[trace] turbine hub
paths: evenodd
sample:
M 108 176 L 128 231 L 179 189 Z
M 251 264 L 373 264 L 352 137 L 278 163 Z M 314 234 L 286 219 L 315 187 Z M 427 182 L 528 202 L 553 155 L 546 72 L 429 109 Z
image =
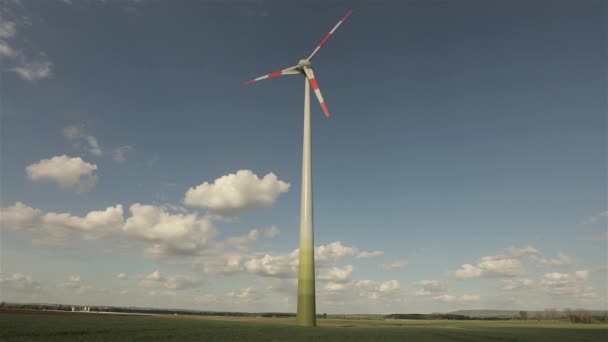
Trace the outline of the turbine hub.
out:
M 305 66 L 311 68 L 312 66 L 310 62 L 311 61 L 305 60 L 307 59 L 303 59 L 299 61 L 297 66 L 299 70 L 303 70 Z

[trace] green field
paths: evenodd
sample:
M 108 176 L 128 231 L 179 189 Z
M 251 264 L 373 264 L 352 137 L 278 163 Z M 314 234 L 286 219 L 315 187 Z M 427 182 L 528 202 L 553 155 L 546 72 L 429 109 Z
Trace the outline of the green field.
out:
M 268 318 L 252 318 L 168 316 L 137 316 L 92 314 L 14 313 L 3 313 L 0 309 L 0 341 L 422 341 L 548 341 L 552 342 L 565 341 L 605 341 L 608 336 L 608 324 L 592 324 L 546 323 L 506 321 L 502 322 L 490 321 L 428 321 L 319 319 L 320 327 L 314 328 L 295 327 L 293 319 Z

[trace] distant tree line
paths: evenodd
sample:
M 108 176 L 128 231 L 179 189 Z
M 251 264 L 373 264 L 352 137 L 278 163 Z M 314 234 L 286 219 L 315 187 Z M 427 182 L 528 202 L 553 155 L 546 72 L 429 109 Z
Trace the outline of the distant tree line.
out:
M 399 319 L 422 320 L 431 320 L 435 319 L 450 320 L 470 320 L 475 319 L 467 315 L 449 314 L 390 314 L 383 317 L 389 319 Z
M 604 311 L 595 311 L 580 309 L 574 310 L 568 308 L 562 311 L 558 311 L 557 309 L 547 309 L 540 311 L 533 311 L 529 312 L 520 310 L 519 315 L 520 320 L 534 320 L 538 321 L 553 320 L 566 320 L 572 323 L 583 323 L 587 324 L 596 323 L 608 323 L 608 312 Z

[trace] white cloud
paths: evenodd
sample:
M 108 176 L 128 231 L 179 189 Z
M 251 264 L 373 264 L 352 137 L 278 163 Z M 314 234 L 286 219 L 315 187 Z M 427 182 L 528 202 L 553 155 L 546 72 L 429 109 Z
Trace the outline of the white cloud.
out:
M 7 57 L 12 58 L 16 56 L 18 52 L 5 42 L 1 40 L 0 41 L 0 57 Z
M 553 272 L 544 274 L 540 282 L 540 290 L 546 293 L 557 296 L 570 296 L 578 298 L 593 298 L 597 297 L 597 294 L 591 286 L 584 284 L 589 275 L 589 270 L 579 270 L 572 273 L 565 273 Z
M 10 21 L 6 20 L 5 19 L 0 17 L 0 38 L 10 38 L 14 36 L 16 32 L 16 26 L 15 22 Z
M 250 287 L 244 288 L 237 291 L 231 291 L 226 293 L 225 296 L 231 300 L 235 303 L 239 304 L 246 303 L 250 303 L 259 300 L 263 298 L 263 294 L 255 290 Z
M 354 267 L 349 264 L 342 268 L 338 267 L 320 268 L 319 274 L 317 275 L 316 279 L 320 281 L 330 281 L 339 283 L 347 281 L 353 273 Z
M 124 280 L 128 279 L 128 274 L 124 272 L 120 272 L 122 273 L 118 273 L 116 277 L 117 279 Z
M 573 264 L 573 260 L 571 257 L 560 252 L 559 254 L 558 252 L 558 257 L 553 259 L 548 259 L 543 257 L 533 256 L 533 258 L 539 266 L 549 266 L 564 267 L 568 267 L 572 265 Z
M 41 160 L 37 163 L 32 164 L 26 167 L 26 172 L 29 179 L 35 181 L 51 181 L 56 183 L 63 188 L 73 188 L 79 191 L 86 191 L 93 187 L 97 182 L 98 178 L 94 173 L 97 168 L 97 165 L 86 162 L 79 157 L 70 157 L 63 155 L 53 157 L 49 159 L 45 159 Z
M 8 277 L 4 277 L 0 272 L 0 288 L 6 290 L 10 290 L 28 292 L 38 292 L 42 291 L 41 284 L 37 281 L 33 280 L 31 276 L 20 273 L 15 273 Z
M 330 282 L 319 288 L 319 301 L 324 304 L 344 305 L 345 303 L 352 304 L 357 302 L 369 305 L 380 300 L 387 300 L 391 302 L 404 301 L 404 294 L 401 288 L 400 282 L 396 280 L 390 280 L 383 282 L 378 282 L 371 280 L 352 280 L 347 282 Z
M 545 285 L 560 285 L 572 283 L 581 280 L 585 280 L 588 278 L 589 272 L 588 270 L 578 270 L 573 274 L 554 272 L 544 274 L 540 284 Z
M 34 62 L 24 63 L 11 69 L 22 78 L 29 81 L 34 81 L 42 79 L 51 77 L 52 73 L 51 68 L 53 64 L 47 61 L 42 62 Z
M 246 261 L 244 265 L 246 271 L 260 276 L 282 278 L 292 278 L 296 276 L 298 264 L 299 250 L 297 249 L 288 254 L 276 255 L 266 254 L 258 258 L 252 258 Z
M 397 269 L 399 269 L 407 267 L 408 263 L 408 261 L 406 260 L 398 260 L 388 264 L 381 264 L 380 267 L 385 271 L 389 271 Z
M 157 288 L 165 288 L 171 290 L 182 290 L 196 288 L 201 286 L 201 282 L 191 277 L 182 275 L 170 276 L 166 277 L 162 275 L 158 270 L 157 270 L 142 278 L 139 283 L 141 287 L 154 289 Z
M 79 289 L 83 287 L 83 282 L 80 276 L 78 275 L 72 275 L 68 277 L 67 281 L 61 284 L 62 287 L 72 289 Z
M 83 217 L 74 216 L 67 213 L 56 213 L 50 212 L 43 215 L 42 220 L 47 230 L 66 230 L 79 233 L 82 238 L 86 240 L 95 240 L 110 235 L 121 227 L 123 223 L 123 209 L 121 204 L 114 207 L 109 207 L 102 211 L 92 211 L 88 213 Z
M 342 245 L 341 241 L 336 241 L 326 245 L 317 246 L 315 249 L 315 260 L 320 263 L 327 262 L 334 262 L 344 257 L 349 256 L 353 256 L 357 252 L 356 248 Z
M 251 229 L 246 235 L 236 236 L 226 239 L 227 244 L 236 248 L 243 251 L 247 250 L 247 245 L 258 240 L 260 235 L 258 229 Z
M 120 204 L 113 207 L 109 207 L 102 211 L 92 211 L 88 213 L 83 217 L 79 217 L 66 213 L 59 213 L 49 212 L 43 214 L 40 210 L 34 209 L 18 201 L 12 206 L 0 209 L 0 222 L 4 228 L 15 230 L 28 231 L 40 237 L 36 242 L 46 244 L 65 244 L 68 240 L 72 239 L 76 236 L 86 240 L 93 240 L 103 238 L 111 235 L 120 229 L 123 224 L 123 208 Z
M 538 250 L 534 247 L 529 245 L 529 246 L 519 248 L 514 246 L 513 246 L 506 248 L 506 251 L 512 255 L 516 257 L 520 257 L 525 255 L 529 255 L 538 254 Z
M 495 256 L 486 256 L 479 259 L 475 265 L 467 264 L 463 264 L 460 269 L 456 270 L 454 273 L 455 277 L 460 279 L 484 277 L 512 277 L 520 274 L 524 271 L 520 261 L 511 257 L 503 255 L 497 255 Z
M 528 279 L 504 279 L 506 280 L 502 280 L 499 289 L 508 291 L 513 290 L 528 288 L 532 287 L 534 283 L 532 280 Z
M 231 174 L 223 176 L 217 179 L 212 183 L 205 182 L 195 187 L 190 188 L 186 193 L 184 200 L 184 204 L 195 207 L 202 207 L 224 212 L 244 211 L 274 204 L 279 195 L 289 190 L 290 184 L 279 180 L 273 173 L 269 173 L 261 179 L 250 170 L 240 170 L 235 174 Z
M 277 237 L 280 233 L 280 229 L 277 226 L 273 225 L 272 226 L 265 229 L 264 231 L 264 235 L 268 238 L 273 238 Z
M 468 278 L 474 278 L 479 277 L 483 274 L 481 269 L 470 264 L 463 264 L 460 269 L 456 270 L 454 273 L 456 277 L 461 279 Z
M 17 39 L 17 23 L 2 16 L 5 13 L 0 13 L 0 57 L 3 57 L 3 61 L 5 66 L 5 70 L 9 70 L 16 73 L 21 78 L 28 81 L 34 81 L 53 76 L 51 71 L 52 63 L 44 58 L 45 54 L 40 52 L 36 54 L 36 57 L 32 58 L 34 54 L 30 52 L 26 53 L 23 51 L 13 47 L 9 41 Z
M 222 274 L 224 275 L 229 274 L 233 274 L 244 270 L 243 259 L 244 257 L 238 253 L 228 252 L 222 249 L 215 249 L 211 250 L 204 250 L 202 255 L 194 257 L 190 262 L 190 266 L 197 271 L 207 274 L 215 274 L 213 275 Z
M 416 296 L 437 296 L 443 294 L 446 290 L 444 285 L 440 281 L 436 280 L 421 280 L 414 283 L 422 287 L 416 292 Z
M 585 220 L 584 221 L 583 223 L 586 224 L 592 224 L 597 222 L 601 220 L 606 220 L 604 219 L 608 217 L 608 210 L 606 210 L 592 216 Z
M 21 202 L 17 202 L 13 205 L 5 208 L 0 208 L 0 222 L 2 227 L 15 230 L 24 230 L 37 227 L 40 223 L 41 211 L 30 207 Z
M 70 125 L 63 128 L 62 133 L 65 139 L 74 143 L 76 147 L 82 148 L 86 150 L 93 155 L 98 156 L 103 155 L 103 152 L 99 144 L 97 139 L 93 136 L 85 132 L 83 128 L 79 126 L 74 125 Z
M 211 220 L 206 217 L 199 217 L 195 214 L 171 214 L 159 207 L 150 205 L 143 205 L 135 202 L 130 208 L 132 216 L 127 219 L 123 229 L 126 235 L 133 239 L 153 244 L 147 251 L 148 255 L 157 257 L 161 257 L 173 255 L 194 255 L 201 251 L 218 233 Z
M 357 254 L 356 258 L 359 259 L 369 259 L 377 257 L 384 255 L 384 252 L 382 251 L 377 250 L 375 251 L 363 251 Z
M 390 280 L 379 284 L 381 285 L 378 286 L 378 291 L 382 293 L 391 293 L 399 289 L 400 285 L 399 281 L 395 280 Z
M 276 254 L 266 253 L 262 255 L 248 258 L 244 263 L 244 267 L 246 271 L 263 277 L 282 278 L 293 278 L 297 276 L 299 252 L 298 248 L 287 254 Z M 325 280 L 330 281 L 342 281 L 352 273 L 352 265 L 348 265 L 344 268 L 334 267 L 336 262 L 347 256 L 354 256 L 356 253 L 356 248 L 342 245 L 341 241 L 336 241 L 329 244 L 315 247 L 315 261 L 317 269 L 317 273 Z
M 443 294 L 434 297 L 432 298 L 438 301 L 449 303 L 454 302 L 475 302 L 480 300 L 480 296 L 478 295 L 471 295 L 467 294 L 460 296 L 456 296 L 447 294 Z
M 119 162 L 123 162 L 127 161 L 127 153 L 132 152 L 135 148 L 129 145 L 125 145 L 118 148 L 112 151 L 112 157 L 115 161 Z

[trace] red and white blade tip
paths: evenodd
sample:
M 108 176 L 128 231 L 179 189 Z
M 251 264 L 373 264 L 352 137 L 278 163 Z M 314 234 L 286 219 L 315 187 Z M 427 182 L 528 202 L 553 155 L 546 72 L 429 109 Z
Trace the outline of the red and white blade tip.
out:
M 326 117 L 329 118 L 330 116 L 330 114 L 326 104 L 324 103 L 326 102 L 323 102 L 320 104 L 323 110 Z
M 352 13 L 352 9 L 350 10 L 345 14 L 341 20 L 341 21 L 345 21 Z
M 264 79 L 282 76 L 283 75 L 283 71 L 281 70 L 279 70 L 263 76 L 247 81 L 243 83 L 243 85 L 247 85 Z
M 352 13 L 352 10 L 349 10 L 340 20 L 331 30 L 320 42 L 309 57 L 308 58 L 309 62 L 315 55 L 319 51 L 338 28 Z

